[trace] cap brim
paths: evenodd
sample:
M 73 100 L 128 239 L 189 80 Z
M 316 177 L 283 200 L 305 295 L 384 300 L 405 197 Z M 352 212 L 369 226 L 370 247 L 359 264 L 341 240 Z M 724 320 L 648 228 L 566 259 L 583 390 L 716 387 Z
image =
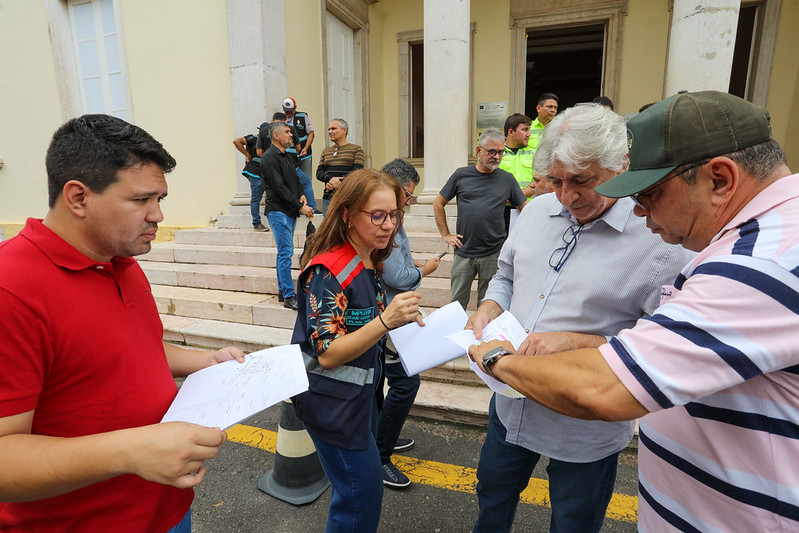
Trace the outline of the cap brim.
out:
M 674 170 L 678 166 L 672 166 L 663 168 L 626 171 L 598 186 L 594 190 L 604 196 L 612 198 L 620 198 L 630 196 L 646 189 L 653 185 Z

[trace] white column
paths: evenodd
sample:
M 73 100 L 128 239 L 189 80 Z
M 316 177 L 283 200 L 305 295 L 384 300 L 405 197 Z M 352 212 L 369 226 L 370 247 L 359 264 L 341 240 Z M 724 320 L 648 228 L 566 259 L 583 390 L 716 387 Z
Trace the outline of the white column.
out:
M 285 49 L 284 12 L 283 0 L 227 0 L 228 33 L 233 113 L 234 135 L 238 137 L 249 133 L 256 134 L 257 128 L 262 122 L 270 120 L 272 111 L 278 109 L 287 92 Z M 244 157 L 237 152 L 235 173 L 238 177 L 236 193 L 230 202 L 232 214 L 249 214 L 250 192 L 249 182 L 240 174 L 245 162 Z M 235 150 L 231 141 L 230 150 Z
M 431 203 L 443 185 L 455 169 L 467 165 L 470 130 L 470 85 L 469 81 L 470 63 L 470 0 L 424 0 L 424 189 L 418 199 L 419 203 Z
M 740 4 L 740 0 L 674 0 L 673 5 L 668 57 L 665 81 L 665 96 L 670 96 L 683 89 L 688 91 L 711 90 L 728 91 L 733 58 Z

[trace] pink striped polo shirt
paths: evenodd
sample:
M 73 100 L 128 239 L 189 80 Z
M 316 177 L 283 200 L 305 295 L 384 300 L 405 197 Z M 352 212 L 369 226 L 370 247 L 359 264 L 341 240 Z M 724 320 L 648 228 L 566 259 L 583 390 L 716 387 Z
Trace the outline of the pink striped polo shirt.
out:
M 635 398 L 651 413 L 641 419 L 639 453 L 639 530 L 644 531 L 799 531 L 799 173 L 776 181 L 754 198 L 679 275 L 673 296 L 652 314 L 599 348 L 606 361 Z

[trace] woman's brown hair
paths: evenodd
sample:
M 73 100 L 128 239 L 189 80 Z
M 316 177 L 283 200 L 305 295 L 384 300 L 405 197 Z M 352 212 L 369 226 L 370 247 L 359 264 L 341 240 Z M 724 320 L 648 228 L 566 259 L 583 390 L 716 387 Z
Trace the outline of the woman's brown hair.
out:
M 301 268 L 305 268 L 312 258 L 348 242 L 348 222 L 345 218 L 345 213 L 357 213 L 364 208 L 372 193 L 379 188 L 386 188 L 391 190 L 395 193 L 398 209 L 402 209 L 404 201 L 404 193 L 398 182 L 383 172 L 373 169 L 361 169 L 350 173 L 343 181 L 333 196 L 321 225 L 318 230 L 307 238 L 306 249 L 302 259 Z M 382 261 L 388 257 L 395 245 L 394 237 L 402 226 L 401 221 L 395 228 L 387 246 L 383 249 L 375 249 L 370 256 L 376 269 L 382 269 Z

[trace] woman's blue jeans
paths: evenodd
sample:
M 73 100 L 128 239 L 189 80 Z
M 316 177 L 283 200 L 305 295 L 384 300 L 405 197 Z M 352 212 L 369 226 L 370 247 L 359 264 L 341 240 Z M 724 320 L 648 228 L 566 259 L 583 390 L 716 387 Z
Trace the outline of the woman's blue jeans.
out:
M 383 490 L 381 461 L 373 435 L 371 435 L 367 447 L 362 450 L 349 450 L 330 445 L 318 438 L 309 430 L 308 432 L 313 441 L 323 468 L 331 484 L 331 500 L 325 533 L 368 533 L 377 531 L 382 505 Z

